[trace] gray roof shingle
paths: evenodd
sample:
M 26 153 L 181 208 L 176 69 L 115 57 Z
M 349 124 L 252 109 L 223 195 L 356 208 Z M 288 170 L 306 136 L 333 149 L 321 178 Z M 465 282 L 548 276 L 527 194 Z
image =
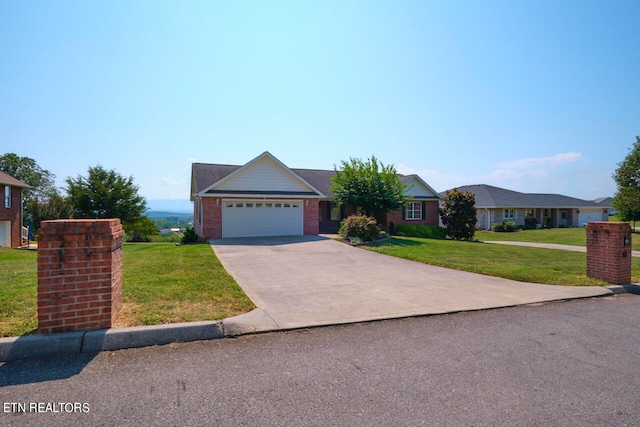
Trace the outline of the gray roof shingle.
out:
M 523 208 L 554 208 L 558 207 L 567 208 L 590 207 L 602 207 L 604 206 L 594 201 L 589 201 L 557 194 L 529 193 L 523 193 L 483 184 L 479 185 L 471 185 L 458 187 L 461 191 L 474 193 L 476 197 L 476 202 L 475 206 L 481 208 L 500 208 L 504 207 Z M 444 196 L 447 192 L 442 192 L 440 196 Z

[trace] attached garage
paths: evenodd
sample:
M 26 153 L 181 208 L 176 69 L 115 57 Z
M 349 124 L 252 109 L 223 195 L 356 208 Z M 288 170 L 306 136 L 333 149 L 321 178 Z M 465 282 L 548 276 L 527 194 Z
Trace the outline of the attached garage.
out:
M 319 223 L 318 219 L 319 205 L 318 199 L 327 197 L 299 175 L 283 164 L 269 153 L 266 152 L 242 166 L 194 163 L 192 170 L 192 198 L 194 205 L 194 228 L 199 237 L 210 239 L 245 237 L 286 236 L 318 235 Z
M 222 238 L 303 235 L 303 202 L 298 200 L 278 200 L 251 199 L 247 200 L 222 200 Z
M 600 221 L 607 220 L 603 216 L 603 212 L 601 208 L 596 209 L 580 208 L 578 215 L 578 226 L 585 226 L 589 222 L 596 221 Z

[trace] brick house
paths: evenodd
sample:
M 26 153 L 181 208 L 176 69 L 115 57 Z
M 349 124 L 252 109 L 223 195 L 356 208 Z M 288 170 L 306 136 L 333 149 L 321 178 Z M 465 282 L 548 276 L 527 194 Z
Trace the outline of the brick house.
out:
M 290 169 L 267 151 L 244 165 L 230 165 L 193 163 L 192 168 L 190 199 L 194 202 L 194 227 L 197 234 L 206 239 L 237 237 L 292 235 L 312 235 L 337 232 L 340 221 L 354 212 L 352 207 L 338 205 L 329 191 L 334 171 L 310 169 Z M 405 222 L 429 225 L 439 225 L 438 204 L 441 197 L 417 175 L 398 175 L 401 181 L 408 185 L 407 194 L 412 197 L 403 210 L 375 216 L 385 230 Z
M 23 199 L 22 194 L 24 189 L 30 188 L 30 186 L 20 181 L 1 171 L 0 172 L 0 190 L 4 196 L 2 204 L 0 208 L 0 246 L 9 247 L 20 247 L 28 244 L 27 229 L 22 226 L 23 222 Z

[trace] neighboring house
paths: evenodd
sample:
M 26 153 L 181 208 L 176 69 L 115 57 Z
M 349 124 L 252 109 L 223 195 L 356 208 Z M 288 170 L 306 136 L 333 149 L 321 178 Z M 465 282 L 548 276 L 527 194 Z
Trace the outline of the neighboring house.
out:
M 23 190 L 31 187 L 1 171 L 0 172 L 0 190 L 4 196 L 2 204 L 0 208 L 0 246 L 9 247 L 20 247 L 28 244 L 28 240 L 27 229 L 22 226 L 23 222 L 23 217 L 22 194 Z
M 591 221 L 608 221 L 610 205 L 575 198 L 556 194 L 545 194 L 523 193 L 483 184 L 458 187 L 462 192 L 470 192 L 475 194 L 475 205 L 477 212 L 477 229 L 484 230 L 490 230 L 496 222 L 513 221 L 519 226 L 560 227 L 575 227 L 584 226 Z M 440 193 L 443 197 L 446 192 Z
M 608 215 L 611 216 L 616 214 L 619 212 L 614 208 L 613 207 L 613 198 L 611 197 L 604 197 L 596 199 L 593 201 L 597 203 L 601 206 L 608 208 Z
M 309 169 L 291 169 L 267 151 L 243 166 L 196 163 L 192 164 L 191 199 L 194 203 L 194 227 L 197 234 L 206 239 L 237 237 L 292 235 L 312 235 L 337 232 L 340 221 L 353 212 L 352 206 L 340 206 L 333 201 L 333 196 L 329 191 L 334 171 Z M 409 185 L 407 193 L 413 197 L 402 212 L 394 212 L 376 217 L 379 223 L 387 229 L 405 222 L 438 225 L 438 209 L 439 195 L 417 175 L 398 175 L 402 182 Z

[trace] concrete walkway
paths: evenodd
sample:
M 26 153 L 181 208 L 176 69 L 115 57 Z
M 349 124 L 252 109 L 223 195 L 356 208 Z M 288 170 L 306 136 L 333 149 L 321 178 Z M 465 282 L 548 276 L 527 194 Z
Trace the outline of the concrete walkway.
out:
M 507 241 L 482 241 L 485 243 L 496 244 L 531 247 L 570 251 L 581 252 L 586 253 L 586 246 L 579 246 L 558 244 L 538 243 L 527 242 Z M 640 257 L 640 251 L 632 251 L 632 257 Z
M 568 287 L 526 283 L 438 267 L 375 253 L 321 237 L 283 237 L 230 239 L 211 241 L 213 249 L 223 265 L 257 306 L 255 311 L 223 321 L 226 334 L 231 335 L 256 332 L 366 321 L 494 308 L 567 299 L 611 295 L 613 290 L 601 287 Z

